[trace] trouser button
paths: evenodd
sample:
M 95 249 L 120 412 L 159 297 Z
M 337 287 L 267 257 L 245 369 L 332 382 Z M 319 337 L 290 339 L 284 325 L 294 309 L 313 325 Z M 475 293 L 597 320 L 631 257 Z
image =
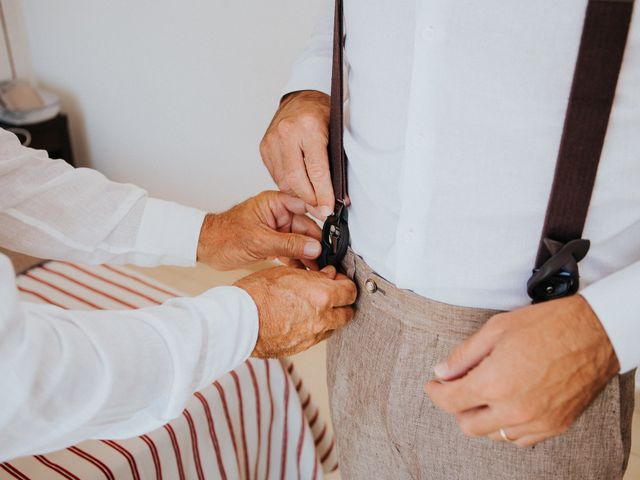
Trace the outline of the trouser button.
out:
M 377 290 L 377 285 L 374 280 L 373 280 L 369 278 L 365 282 L 365 287 L 368 293 L 372 294 L 376 292 Z

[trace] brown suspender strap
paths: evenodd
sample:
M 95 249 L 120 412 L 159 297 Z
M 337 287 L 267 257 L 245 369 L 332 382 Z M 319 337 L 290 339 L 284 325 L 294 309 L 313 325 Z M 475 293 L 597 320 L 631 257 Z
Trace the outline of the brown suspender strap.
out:
M 322 252 L 317 262 L 321 268 L 327 265 L 332 265 L 339 267 L 349 245 L 348 215 L 347 162 L 343 144 L 344 119 L 343 112 L 344 90 L 343 53 L 343 0 L 336 0 L 335 5 L 331 91 L 331 104 L 329 128 L 329 143 L 328 150 L 331 176 L 336 204 L 333 214 L 327 218 L 323 227 L 322 242 Z
M 633 7 L 633 1 L 610 1 L 597 0 L 589 2 L 561 141 L 553 184 L 542 234 L 542 238 L 550 238 L 566 244 L 570 240 L 581 238 L 604 142 L 622 60 Z M 549 252 L 541 241 L 536 264 L 539 268 L 549 257 Z
M 575 293 L 578 287 L 577 262 L 585 256 L 589 247 L 588 241 L 581 240 L 609 120 L 624 52 L 633 9 L 633 0 L 589 0 L 583 29 L 555 172 L 533 276 L 528 285 L 529 293 L 535 301 L 547 300 Z M 562 290 L 551 277 L 563 269 L 573 270 L 573 284 Z M 545 284 L 539 272 L 536 286 L 530 284 L 541 268 L 552 283 Z M 551 259 L 564 249 L 559 258 Z
M 339 202 L 344 202 L 347 196 L 346 159 L 343 144 L 343 112 L 344 90 L 343 57 L 343 9 L 342 0 L 336 0 L 335 7 L 333 44 L 332 78 L 331 83 L 331 104 L 329 128 L 329 147 L 330 167 L 335 199 Z

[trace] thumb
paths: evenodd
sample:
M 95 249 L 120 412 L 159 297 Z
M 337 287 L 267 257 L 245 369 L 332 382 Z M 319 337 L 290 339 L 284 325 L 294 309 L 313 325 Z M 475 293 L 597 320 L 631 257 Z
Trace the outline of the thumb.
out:
M 263 255 L 266 257 L 284 257 L 296 259 L 315 259 L 321 254 L 321 245 L 319 241 L 313 238 L 301 234 L 283 233 L 272 231 L 267 233 L 268 237 L 266 244 L 266 250 Z
M 494 348 L 496 336 L 487 335 L 484 329 L 482 329 L 454 349 L 446 360 L 438 364 L 434 368 L 434 372 L 439 379 L 447 381 L 453 380 L 462 377 L 481 362 Z

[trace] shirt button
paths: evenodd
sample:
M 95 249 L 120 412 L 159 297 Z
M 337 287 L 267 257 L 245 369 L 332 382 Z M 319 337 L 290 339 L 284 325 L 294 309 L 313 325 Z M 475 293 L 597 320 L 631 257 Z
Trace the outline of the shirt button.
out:
M 368 293 L 371 294 L 375 293 L 377 290 L 377 285 L 374 280 L 373 280 L 369 278 L 365 282 L 365 287 Z
M 415 241 L 416 237 L 415 231 L 412 229 L 410 229 L 406 231 L 404 237 L 406 242 L 408 243 L 412 243 Z
M 434 37 L 435 31 L 435 27 L 431 26 L 427 26 L 422 29 L 421 34 L 423 40 L 428 41 L 432 40 Z
M 417 147 L 424 148 L 427 144 L 427 140 L 425 135 L 423 134 L 417 134 L 415 137 L 415 144 Z

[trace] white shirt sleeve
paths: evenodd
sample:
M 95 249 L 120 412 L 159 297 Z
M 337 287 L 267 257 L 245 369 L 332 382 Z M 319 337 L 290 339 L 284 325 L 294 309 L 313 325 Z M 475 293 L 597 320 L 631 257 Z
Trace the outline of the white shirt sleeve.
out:
M 256 305 L 244 290 L 234 287 L 217 287 L 195 298 L 173 299 L 160 306 L 129 311 L 70 311 L 52 306 L 19 302 L 13 269 L 7 257 L 0 255 L 0 421 L 0 462 L 15 457 L 60 449 L 89 438 L 125 438 L 148 432 L 179 416 L 192 393 L 239 365 L 250 355 L 256 342 L 258 326 Z
M 155 429 L 180 414 L 193 392 L 242 363 L 252 352 L 257 338 L 258 318 L 255 303 L 245 291 L 235 287 L 215 288 L 196 298 L 173 299 L 158 307 L 124 311 L 68 311 L 55 307 L 20 302 L 13 269 L 7 257 L 0 256 L 0 462 L 14 457 L 59 449 L 89 438 L 126 438 Z M 205 212 L 150 198 L 136 186 L 114 183 L 90 169 L 74 169 L 64 162 L 47 159 L 46 153 L 22 147 L 14 135 L 0 129 L 0 245 L 35 256 L 88 263 L 112 262 L 148 265 L 167 263 L 190 266 L 196 262 L 197 241 Z
M 75 169 L 62 160 L 50 160 L 45 152 L 23 147 L 15 135 L 0 129 L 0 245 L 12 250 L 47 259 L 64 260 L 95 264 L 107 262 L 114 263 L 130 263 L 147 266 L 162 264 L 195 265 L 198 238 L 205 212 L 171 202 L 148 198 L 145 191 L 133 185 L 112 182 L 96 171 L 83 168 Z
M 314 32 L 305 49 L 293 65 L 290 78 L 283 91 L 283 95 L 296 91 L 307 90 L 316 90 L 330 95 L 331 83 L 333 39 L 333 1 L 325 0 L 320 16 L 315 26 Z
M 637 289 L 640 285 L 640 262 L 637 262 L 586 287 L 580 293 L 587 301 L 600 320 L 612 344 L 617 356 L 623 373 L 640 366 L 640 296 Z

